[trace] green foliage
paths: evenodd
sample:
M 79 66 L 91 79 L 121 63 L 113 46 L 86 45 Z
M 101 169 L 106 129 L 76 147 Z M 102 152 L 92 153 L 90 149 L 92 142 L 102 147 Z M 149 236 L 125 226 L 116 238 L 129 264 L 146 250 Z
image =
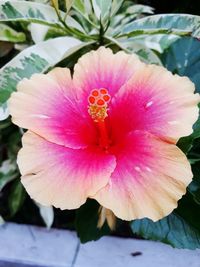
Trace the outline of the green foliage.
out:
M 77 211 L 76 222 L 76 229 L 78 236 L 80 239 L 82 243 L 88 242 L 88 241 L 92 240 L 96 240 L 100 238 L 100 237 L 104 235 L 108 235 L 110 232 L 110 230 L 107 224 L 104 224 L 102 228 L 100 229 L 97 228 L 98 220 L 99 216 L 98 215 L 100 205 L 95 201 L 93 200 L 88 200 L 87 203 L 82 206 Z
M 171 245 L 177 248 L 184 248 L 193 249 L 200 248 L 200 184 L 200 177 L 199 172 L 200 164 L 198 163 L 193 166 L 194 179 L 188 188 L 188 192 L 179 202 L 178 208 L 171 214 L 163 219 L 162 219 L 157 222 L 153 222 L 148 219 L 136 220 L 131 223 L 131 227 L 134 233 L 142 236 L 147 239 L 158 240 Z
M 122 34 L 131 37 L 129 36 L 134 36 L 139 34 L 143 34 L 172 33 L 183 36 L 186 35 L 191 35 L 196 38 L 200 37 L 200 31 L 199 26 L 200 20 L 199 16 L 190 15 L 184 14 L 162 14 L 160 15 L 154 15 L 136 20 L 124 26 L 122 30 Z
M 7 184 L 18 176 L 18 173 L 16 172 L 17 166 L 16 168 L 16 164 L 14 161 L 12 164 L 11 160 L 4 160 L 0 168 L 0 191 L 4 190 L 3 189 Z
M 179 203 L 178 208 L 171 214 L 165 218 L 155 223 L 148 219 L 136 220 L 131 223 L 132 231 L 148 239 L 157 240 L 167 243 L 173 246 L 173 247 L 194 249 L 200 246 L 200 177 L 199 173 L 200 163 L 199 165 L 200 157 L 199 149 L 200 133 L 200 117 L 194 126 L 194 131 L 190 136 L 181 138 L 178 143 L 178 145 L 187 155 L 193 167 L 194 179 L 188 188 L 188 192 Z M 162 58 L 163 63 L 169 70 L 182 76 L 187 76 L 195 83 L 196 89 L 199 93 L 200 83 L 199 69 L 200 67 L 200 55 L 198 52 L 200 48 L 200 42 L 197 40 L 190 37 L 185 37 L 178 40 L 174 43 L 163 53 Z
M 200 42 L 196 39 L 189 37 L 184 37 L 179 40 L 170 46 L 170 48 L 164 52 L 162 56 L 162 60 L 164 64 L 171 72 L 176 73 L 182 76 L 186 76 L 190 78 L 194 83 L 196 88 L 196 92 L 200 92 L 200 75 L 199 71 L 200 67 L 200 55 L 198 51 L 200 50 Z M 193 147 L 194 139 L 200 138 L 200 117 L 194 126 L 194 131 L 192 135 L 187 137 L 181 138 L 178 143 L 178 146 L 186 153 L 190 151 Z
M 158 240 L 164 243 L 169 244 L 176 248 L 182 248 L 195 249 L 200 247 L 200 233 L 179 216 L 174 213 L 157 222 L 152 222 L 150 219 L 136 220 L 131 223 L 131 227 L 133 232 L 144 237 L 144 238 L 153 240 L 158 241 Z
M 17 213 L 21 206 L 22 206 L 25 199 L 26 195 L 25 191 L 21 183 L 18 180 L 12 185 L 11 190 L 9 197 L 9 203 L 10 215 L 13 216 Z
M 5 214 L 5 219 L 10 218 L 19 214 L 26 198 L 26 194 L 19 180 L 19 174 L 16 163 L 16 156 L 21 146 L 20 141 L 24 130 L 12 125 L 8 115 L 7 102 L 12 92 L 16 90 L 18 82 L 24 78 L 28 78 L 35 73 L 44 73 L 56 65 L 73 67 L 80 55 L 91 49 L 104 45 L 113 49 L 113 51 L 123 50 L 129 53 L 137 53 L 144 62 L 166 66 L 171 72 L 187 76 L 196 84 L 196 91 L 200 92 L 200 41 L 196 38 L 200 38 L 200 17 L 186 14 L 171 14 L 153 15 L 153 8 L 142 5 L 133 5 L 131 1 L 119 0 L 58 0 L 58 8 L 52 7 L 47 1 L 39 0 L 30 1 L 16 0 L 2 0 L 0 4 L 0 58 L 2 67 L 0 71 L 0 199 L 0 224 L 4 222 L 1 215 Z M 194 126 L 194 131 L 192 135 L 180 139 L 178 145 L 186 154 L 192 166 L 194 178 L 185 195 L 174 212 L 165 218 L 155 223 L 147 219 L 133 221 L 130 226 L 133 232 L 148 239 L 158 240 L 176 247 L 194 249 L 200 246 L 200 178 L 199 174 L 200 162 L 200 119 Z M 71 222 L 67 222 L 69 226 L 74 224 L 81 241 L 86 242 L 90 240 L 96 240 L 102 236 L 111 233 L 106 223 L 101 229 L 97 229 L 99 206 L 97 202 L 89 199 L 76 213 L 76 219 L 72 216 Z M 39 204 L 35 203 L 39 209 L 39 213 L 47 227 L 51 227 L 56 218 L 52 207 L 44 207 Z
M 174 73 L 176 73 L 182 76 L 188 76 L 195 84 L 197 93 L 198 92 L 200 92 L 200 71 L 199 73 L 200 65 L 200 52 L 199 54 L 200 47 L 200 43 L 198 39 L 196 39 L 189 37 L 184 37 L 179 40 L 170 46 L 170 48 L 163 54 L 162 58 L 167 68 Z
M 0 21 L 6 22 L 9 21 L 33 22 L 48 25 L 54 27 L 62 27 L 62 25 L 59 21 L 57 16 L 53 8 L 47 5 L 33 2 L 19 1 L 14 1 L 5 0 L 1 1 L 0 10 Z
M 22 32 L 17 32 L 13 30 L 13 29 L 6 25 L 2 24 L 0 24 L 0 41 L 4 41 L 18 43 L 25 42 L 26 38 L 25 34 Z

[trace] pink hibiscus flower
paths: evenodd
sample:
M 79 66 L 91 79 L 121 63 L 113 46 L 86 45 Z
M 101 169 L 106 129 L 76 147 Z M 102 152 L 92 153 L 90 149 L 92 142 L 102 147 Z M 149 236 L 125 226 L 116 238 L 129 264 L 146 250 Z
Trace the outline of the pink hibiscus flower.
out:
M 187 185 L 191 182 L 192 174 L 190 165 L 186 157 L 176 145 L 177 140 L 192 133 L 192 127 L 198 116 L 198 109 L 199 95 L 194 93 L 194 84 L 187 78 L 172 74 L 163 67 L 143 64 L 135 55 L 128 55 L 121 51 L 115 54 L 109 49 L 102 47 L 96 51 L 92 51 L 80 58 L 74 69 L 73 80 L 68 68 L 56 68 L 47 74 L 35 74 L 29 79 L 24 79 L 18 84 L 17 91 L 12 94 L 9 104 L 13 122 L 21 127 L 28 129 L 22 139 L 23 147 L 18 154 L 18 164 L 22 175 L 21 179 L 24 186 L 32 198 L 44 205 L 51 205 L 64 209 L 74 209 L 79 207 L 89 198 L 95 199 L 104 207 L 113 211 L 116 216 L 125 220 L 147 217 L 155 221 L 169 214 L 177 205 L 177 201 L 185 194 Z

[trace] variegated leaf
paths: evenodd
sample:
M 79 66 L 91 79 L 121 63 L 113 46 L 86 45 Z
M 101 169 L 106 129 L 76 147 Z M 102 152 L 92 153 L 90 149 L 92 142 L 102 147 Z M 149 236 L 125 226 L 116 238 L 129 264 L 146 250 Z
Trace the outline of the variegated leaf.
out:
M 85 46 L 89 43 L 83 43 L 75 38 L 69 37 L 59 37 L 54 39 L 49 40 L 37 44 L 24 50 L 20 53 L 1 69 L 0 70 L 0 109 L 9 97 L 12 91 L 16 90 L 16 86 L 19 81 L 24 78 L 29 78 L 32 74 L 37 73 L 42 73 L 46 71 L 51 67 L 55 65 L 63 59 L 71 55 L 78 50 Z
M 40 23 L 51 26 L 52 27 L 62 27 L 62 25 L 59 21 L 57 17 L 56 13 L 54 9 L 48 5 L 43 4 L 34 2 L 19 1 L 15 0 L 16 1 L 1 0 L 0 7 L 0 21 L 20 21 L 33 22 Z
M 50 26 L 50 27 L 55 28 L 61 29 L 67 33 L 65 34 L 69 34 L 69 32 L 59 20 L 54 8 L 46 4 L 36 3 L 37 2 L 19 1 L 15 0 L 13 1 L 5 0 L 1 0 L 0 7 L 0 22 L 9 21 L 20 21 L 38 23 Z M 72 17 L 68 16 L 65 19 L 65 13 L 60 11 L 60 13 L 59 11 L 61 17 L 68 27 L 72 28 L 76 30 L 76 33 L 83 32 L 85 32 L 84 31 L 80 24 L 75 20 Z
M 155 15 L 139 19 L 129 23 L 123 27 L 121 31 L 121 35 L 132 36 L 138 35 L 141 34 L 146 34 L 169 33 L 173 33 L 179 35 L 190 35 L 194 37 L 200 37 L 200 16 L 184 14 L 162 14 L 160 15 Z
M 126 11 L 126 13 L 131 14 L 154 14 L 154 8 L 151 7 L 146 5 L 136 4 L 137 5 L 133 5 L 129 7 L 128 8 Z
M 136 44 L 138 45 L 142 45 L 149 49 L 152 49 L 160 53 L 163 53 L 165 49 L 167 49 L 169 46 L 180 38 L 179 36 L 172 34 L 156 34 L 154 35 L 141 35 L 134 37 L 129 38 L 128 41 L 134 45 Z

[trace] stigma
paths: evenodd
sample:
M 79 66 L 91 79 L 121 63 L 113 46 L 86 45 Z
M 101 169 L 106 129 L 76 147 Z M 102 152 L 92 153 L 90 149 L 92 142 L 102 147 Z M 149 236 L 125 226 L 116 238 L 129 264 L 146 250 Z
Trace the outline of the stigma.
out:
M 92 90 L 88 98 L 88 104 L 89 102 L 88 111 L 89 113 L 92 118 L 95 122 L 104 121 L 107 116 L 108 116 L 107 112 L 108 108 L 108 103 L 109 103 L 111 98 L 109 94 L 107 89 L 102 88 L 100 89 L 96 89 Z
M 98 129 L 99 135 L 99 146 L 105 150 L 108 150 L 109 147 L 111 142 L 110 141 L 106 123 L 105 120 L 108 116 L 108 104 L 111 100 L 111 96 L 109 95 L 108 90 L 104 88 L 99 88 L 101 89 L 96 89 L 92 90 L 88 98 L 88 104 L 89 102 L 88 108 L 88 112 L 96 125 Z

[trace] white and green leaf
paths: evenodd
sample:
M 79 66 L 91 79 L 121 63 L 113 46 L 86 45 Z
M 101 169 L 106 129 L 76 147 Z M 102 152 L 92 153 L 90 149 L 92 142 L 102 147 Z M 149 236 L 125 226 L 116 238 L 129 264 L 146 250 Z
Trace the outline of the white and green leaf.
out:
M 0 4 L 0 21 L 17 21 L 32 22 L 39 23 L 51 26 L 52 27 L 62 27 L 62 25 L 59 21 L 57 15 L 55 11 L 51 6 L 39 3 L 34 2 L 22 1 L 16 1 L 2 0 Z
M 112 2 L 112 0 L 92 0 L 92 2 L 95 14 L 98 19 L 101 19 L 102 22 L 107 20 L 111 12 Z
M 72 7 L 74 0 L 65 0 L 65 4 L 67 12 L 69 12 Z
M 154 15 L 139 19 L 129 23 L 122 28 L 121 33 L 122 35 L 131 36 L 142 34 L 171 33 L 179 35 L 190 35 L 194 37 L 200 37 L 200 16 L 184 14 L 163 14 L 159 15 Z
M 16 86 L 18 82 L 24 78 L 29 78 L 32 74 L 37 73 L 43 73 L 55 65 L 62 60 L 73 54 L 81 48 L 88 45 L 90 43 L 84 43 L 72 37 L 60 37 L 53 39 L 42 42 L 32 46 L 24 50 L 20 53 L 8 63 L 0 70 L 0 104 L 3 104 L 9 97 L 11 93 L 16 90 Z
M 106 36 L 107 41 L 109 41 L 114 44 L 118 46 L 118 47 L 126 52 L 131 54 L 134 53 L 138 55 L 142 61 L 146 62 L 144 63 L 153 64 L 162 65 L 162 63 L 160 59 L 156 53 L 152 50 L 146 46 L 142 43 L 133 42 L 131 39 L 129 42 L 129 39 L 117 39 L 110 37 Z
M 137 4 L 135 5 L 131 5 L 131 6 L 127 8 L 126 13 L 129 14 L 154 14 L 154 8 L 147 5 Z
M 117 14 L 118 11 L 122 5 L 125 0 L 112 0 L 112 3 L 110 16 L 112 17 Z
M 93 13 L 91 2 L 90 0 L 74 0 L 72 8 L 82 16 L 90 25 L 94 26 L 94 28 L 95 28 L 99 27 L 95 24 L 95 21 L 94 23 L 95 17 Z
M 173 34 L 156 34 L 154 35 L 141 35 L 129 38 L 128 41 L 134 45 L 136 44 L 138 45 L 142 45 L 149 49 L 152 49 L 160 53 L 163 53 L 170 45 L 176 41 L 181 37 Z
M 16 21 L 33 23 L 37 23 L 42 24 L 50 26 L 49 27 L 61 29 L 66 32 L 66 35 L 69 34 L 73 35 L 74 31 L 77 35 L 84 32 L 84 30 L 78 22 L 70 16 L 65 17 L 65 12 L 59 11 L 60 16 L 62 23 L 60 20 L 54 8 L 48 5 L 43 4 L 34 2 L 22 1 L 15 0 L 13 1 L 6 0 L 2 0 L 0 7 L 0 22 Z M 70 34 L 69 28 L 72 30 Z

